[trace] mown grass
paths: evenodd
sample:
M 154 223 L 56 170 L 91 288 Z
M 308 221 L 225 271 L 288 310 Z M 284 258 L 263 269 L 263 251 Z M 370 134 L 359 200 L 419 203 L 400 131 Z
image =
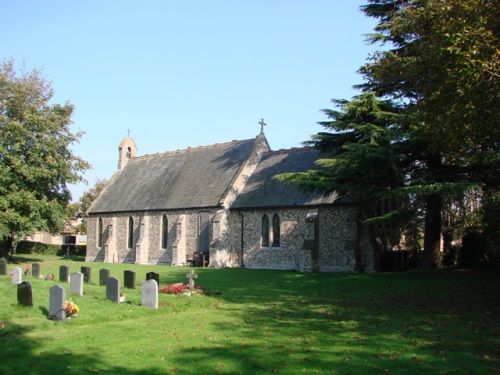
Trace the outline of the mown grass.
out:
M 17 256 L 15 264 L 9 264 L 9 268 L 40 262 L 43 274 L 55 273 L 56 281 L 37 280 L 27 277 L 33 288 L 33 308 L 17 306 L 17 286 L 10 284 L 10 276 L 0 276 L 0 321 L 5 325 L 0 330 L 0 374 L 93 374 L 388 374 L 486 374 L 499 372 L 500 274 L 493 272 L 458 271 L 369 274 L 304 274 L 295 272 L 237 269 L 197 269 L 197 281 L 210 293 L 202 297 L 185 297 L 160 294 L 160 307 L 156 310 L 141 307 L 140 285 L 148 271 L 160 272 L 160 285 L 187 281 L 188 268 L 177 267 L 90 263 L 77 258 L 70 260 L 49 256 Z M 92 267 L 92 283 L 84 285 L 84 296 L 71 296 L 81 310 L 76 318 L 63 322 L 48 321 L 49 288 L 58 283 L 59 267 L 68 264 L 72 273 L 84 265 Z M 131 269 L 137 273 L 137 290 L 125 290 L 125 304 L 115 304 L 105 300 L 105 287 L 98 285 L 100 268 L 107 268 L 123 282 L 123 270 Z M 66 288 L 69 298 L 69 284 L 61 283 Z

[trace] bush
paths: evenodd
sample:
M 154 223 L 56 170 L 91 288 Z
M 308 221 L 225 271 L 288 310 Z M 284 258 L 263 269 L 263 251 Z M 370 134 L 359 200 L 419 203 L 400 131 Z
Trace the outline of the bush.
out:
M 56 255 L 61 249 L 61 245 L 51 245 L 45 244 L 38 242 L 24 241 L 20 241 L 17 246 L 16 253 L 23 254 L 31 254 L 35 253 L 40 254 L 49 254 Z

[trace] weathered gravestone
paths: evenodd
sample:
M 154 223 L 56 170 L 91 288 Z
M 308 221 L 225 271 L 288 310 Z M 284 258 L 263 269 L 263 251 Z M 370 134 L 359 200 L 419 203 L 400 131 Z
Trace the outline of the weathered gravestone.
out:
M 61 265 L 59 269 L 60 276 L 59 280 L 62 282 L 66 282 L 66 284 L 69 280 L 69 267 L 64 265 Z
M 63 286 L 57 284 L 51 287 L 50 290 L 49 310 L 49 314 L 48 318 L 56 320 L 61 321 L 66 319 L 66 310 L 65 312 L 64 307 L 66 300 L 66 292 Z
M 108 269 L 102 269 L 99 271 L 100 279 L 100 285 L 104 285 L 106 284 L 106 280 L 110 277 L 110 270 Z
M 11 283 L 14 284 L 20 284 L 22 281 L 22 269 L 18 267 L 13 267 L 11 273 Z
M 142 305 L 149 308 L 154 308 L 154 309 L 158 308 L 158 285 L 155 279 L 151 279 L 142 283 Z
M 0 275 L 7 275 L 7 266 L 6 261 L 2 259 L 1 261 L 0 259 Z
M 194 273 L 194 269 L 193 271 L 191 268 L 190 273 L 186 274 L 186 277 L 189 278 L 189 289 L 193 290 L 194 288 L 195 290 L 195 284 L 194 279 L 198 277 L 198 275 Z
M 32 266 L 32 276 L 36 278 L 39 278 L 40 276 L 40 264 L 36 263 L 33 263 Z
M 83 274 L 80 272 L 72 272 L 70 276 L 70 293 L 72 294 L 76 294 L 80 296 L 84 295 L 83 294 Z
M 32 297 L 32 288 L 30 283 L 26 281 L 19 284 L 18 283 L 17 295 L 18 303 L 19 305 L 32 307 L 33 306 Z
M 157 284 L 160 285 L 160 281 L 159 274 L 155 272 L 150 272 L 146 274 L 146 280 L 148 280 L 152 279 L 156 280 Z
M 81 268 L 81 272 L 84 276 L 84 282 L 87 283 L 91 283 L 91 269 L 90 267 L 86 267 L 82 266 Z
M 136 273 L 133 271 L 129 270 L 125 270 L 124 273 L 124 287 L 127 288 L 132 289 L 136 289 Z
M 118 279 L 114 277 L 109 277 L 106 282 L 106 299 L 118 303 L 120 302 L 120 283 Z

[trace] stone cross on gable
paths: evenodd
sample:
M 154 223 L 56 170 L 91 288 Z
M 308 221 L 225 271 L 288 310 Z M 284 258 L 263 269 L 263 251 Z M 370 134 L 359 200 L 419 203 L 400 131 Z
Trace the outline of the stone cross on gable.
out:
M 259 123 L 261 126 L 261 133 L 263 133 L 264 126 L 266 126 L 266 124 L 262 118 L 261 121 Z
M 190 273 L 186 274 L 186 277 L 189 278 L 189 289 L 194 289 L 195 287 L 194 279 L 199 277 L 198 276 L 198 275 L 194 273 L 194 269 L 193 271 L 191 268 Z
M 130 136 L 130 134 L 131 130 L 129 129 L 127 129 L 128 135 L 129 138 Z

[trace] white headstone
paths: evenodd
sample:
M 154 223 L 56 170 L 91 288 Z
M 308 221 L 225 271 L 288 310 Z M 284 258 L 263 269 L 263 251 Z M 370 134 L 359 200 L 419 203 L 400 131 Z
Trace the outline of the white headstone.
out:
M 72 294 L 76 294 L 80 296 L 84 295 L 83 294 L 83 283 L 84 277 L 83 273 L 79 272 L 72 272 L 70 276 L 70 293 Z
M 49 316 L 49 319 L 60 320 L 66 320 L 66 310 L 65 312 L 64 307 L 66 300 L 66 290 L 62 286 L 57 284 L 51 287 L 50 290 Z
M 142 283 L 142 305 L 146 307 L 151 308 L 158 309 L 158 285 L 155 279 L 151 279 Z
M 22 269 L 18 267 L 14 267 L 11 272 L 12 274 L 11 279 L 11 283 L 14 284 L 20 284 L 22 281 L 22 273 L 23 273 Z

